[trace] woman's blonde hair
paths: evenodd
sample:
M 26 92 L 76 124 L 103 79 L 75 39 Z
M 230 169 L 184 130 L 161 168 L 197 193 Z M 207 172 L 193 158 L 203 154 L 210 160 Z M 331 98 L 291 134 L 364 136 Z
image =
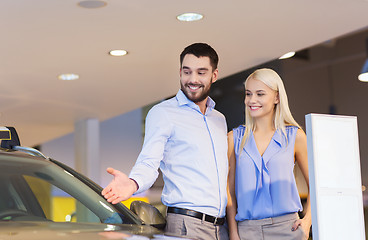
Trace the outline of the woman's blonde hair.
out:
M 244 84 L 246 86 L 247 82 L 251 79 L 258 80 L 264 83 L 270 88 L 278 93 L 279 100 L 277 104 L 275 104 L 273 120 L 275 130 L 280 129 L 285 136 L 286 137 L 285 127 L 289 125 L 298 126 L 296 127 L 301 128 L 299 124 L 295 121 L 291 113 L 289 108 L 287 96 L 282 79 L 274 70 L 266 68 L 262 68 L 255 71 L 250 75 L 249 75 Z M 245 132 L 239 149 L 243 148 L 250 133 L 250 132 L 255 130 L 255 125 L 253 120 L 246 105 L 245 108 Z

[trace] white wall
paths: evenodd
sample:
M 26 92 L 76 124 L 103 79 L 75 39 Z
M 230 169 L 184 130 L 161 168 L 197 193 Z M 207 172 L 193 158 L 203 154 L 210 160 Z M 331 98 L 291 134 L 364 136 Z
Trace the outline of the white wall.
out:
M 104 187 L 110 182 L 111 178 L 104 170 L 108 167 L 113 167 L 127 174 L 129 173 L 134 164 L 139 153 L 140 152 L 143 140 L 142 133 L 142 113 L 141 108 L 105 121 L 100 123 L 100 170 L 101 180 L 97 183 Z M 44 154 L 68 165 L 74 168 L 75 167 L 74 140 L 74 134 L 73 133 L 45 143 L 41 145 L 41 149 Z
M 325 45 L 321 45 L 314 47 L 309 50 L 310 55 L 308 60 L 293 58 L 284 60 L 282 66 L 282 75 L 288 95 L 290 107 L 294 117 L 298 122 L 304 126 L 304 115 L 311 113 L 320 113 L 329 114 L 329 106 L 333 104 L 336 108 L 336 114 L 340 115 L 357 116 L 358 123 L 362 177 L 362 181 L 364 185 L 368 186 L 368 150 L 367 146 L 368 138 L 368 109 L 366 105 L 368 101 L 368 83 L 360 82 L 357 78 L 363 64 L 366 58 L 365 42 L 368 37 L 368 30 L 358 34 L 344 37 L 336 40 L 332 46 Z

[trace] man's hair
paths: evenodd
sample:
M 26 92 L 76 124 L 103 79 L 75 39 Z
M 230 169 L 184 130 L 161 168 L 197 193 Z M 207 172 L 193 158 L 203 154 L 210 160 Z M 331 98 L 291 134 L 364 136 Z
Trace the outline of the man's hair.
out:
M 205 43 L 195 43 L 186 47 L 180 55 L 180 66 L 182 67 L 183 60 L 186 54 L 192 54 L 198 58 L 201 57 L 209 57 L 210 61 L 210 63 L 213 69 L 211 70 L 213 71 L 217 69 L 217 67 L 219 59 L 217 54 L 215 50 L 209 45 Z

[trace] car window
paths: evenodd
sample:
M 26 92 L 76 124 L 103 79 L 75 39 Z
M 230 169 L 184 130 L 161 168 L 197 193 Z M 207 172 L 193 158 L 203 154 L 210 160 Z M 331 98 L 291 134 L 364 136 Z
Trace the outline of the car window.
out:
M 133 223 L 129 213 L 123 211 L 117 212 L 114 206 L 107 202 L 100 194 L 96 192 L 69 172 L 50 162 L 45 160 L 36 159 L 31 157 L 19 157 L 0 155 L 0 220 L 15 220 L 13 221 L 28 220 L 61 221 L 94 222 L 113 223 L 119 224 L 123 223 Z
M 91 211 L 87 208 L 82 203 L 66 192 L 42 179 L 36 177 L 24 175 L 6 175 L 1 176 L 1 182 L 0 184 L 2 193 L 0 197 L 0 217 L 5 218 L 2 220 L 13 220 L 17 217 L 17 220 L 50 220 L 56 222 L 101 222 L 99 218 Z
M 42 179 L 30 176 L 23 176 L 30 187 L 34 195 L 37 199 L 47 219 L 57 222 L 100 222 L 99 218 L 79 201 L 72 196 L 61 189 L 53 185 Z

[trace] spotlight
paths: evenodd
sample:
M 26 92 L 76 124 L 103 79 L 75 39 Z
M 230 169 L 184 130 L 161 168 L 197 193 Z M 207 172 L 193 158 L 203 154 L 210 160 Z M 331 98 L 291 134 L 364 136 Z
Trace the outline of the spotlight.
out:
M 368 59 L 366 59 L 361 71 L 360 75 L 358 77 L 359 80 L 363 82 L 368 82 Z M 367 58 L 368 56 L 368 37 L 366 40 L 366 44 Z
M 368 58 L 365 62 L 361 71 L 361 74 L 359 74 L 358 79 L 363 82 L 368 82 Z
M 285 54 L 278 58 L 281 59 L 285 59 L 293 57 L 295 54 L 295 52 L 289 52 Z

